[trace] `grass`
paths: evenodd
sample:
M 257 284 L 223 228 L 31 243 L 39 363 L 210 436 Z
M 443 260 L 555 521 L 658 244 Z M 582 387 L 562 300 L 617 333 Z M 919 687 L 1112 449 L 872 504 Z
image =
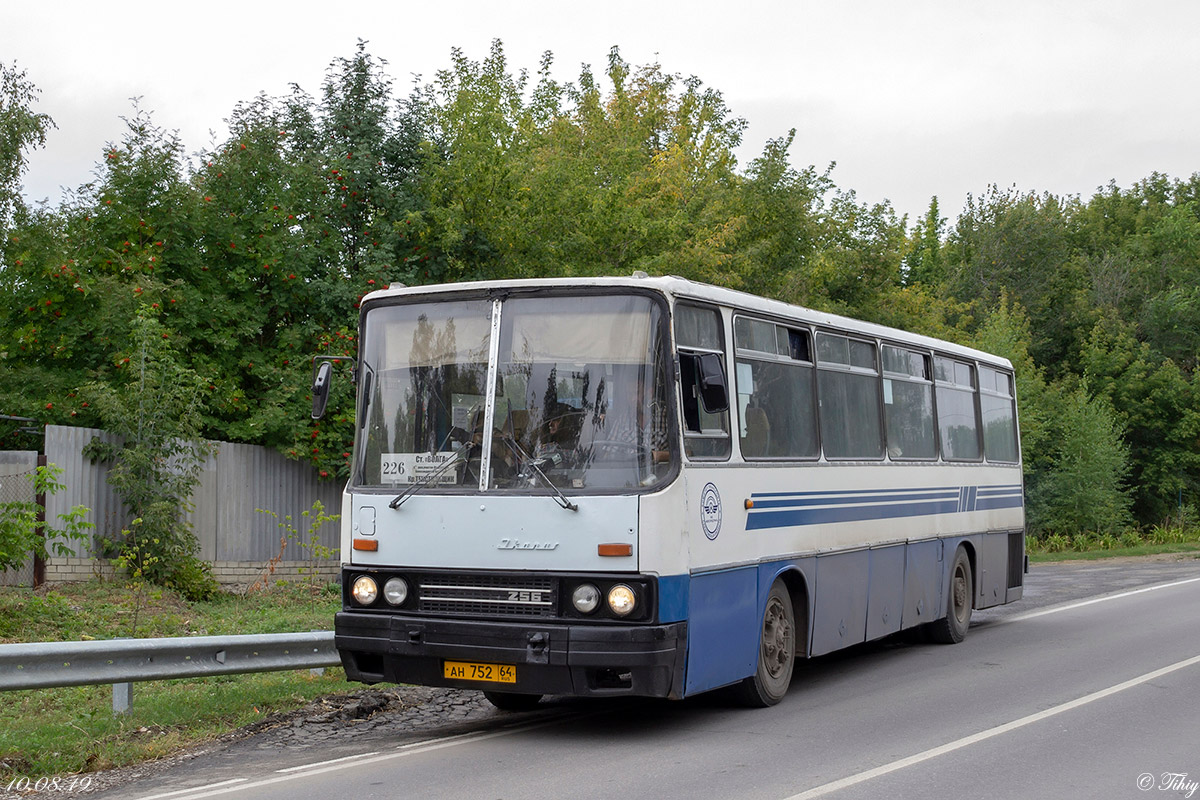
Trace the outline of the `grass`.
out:
M 1161 545 L 1147 544 L 1131 547 L 1121 547 L 1106 550 L 1096 549 L 1080 551 L 1062 551 L 1028 550 L 1030 561 L 1034 563 L 1043 563 L 1080 560 L 1095 560 L 1122 557 L 1136 557 L 1163 554 L 1178 554 L 1195 553 L 1197 558 L 1200 558 L 1200 543 L 1162 544 Z
M 1185 520 L 1178 523 L 1155 526 L 1146 531 L 1127 531 L 1121 534 L 1080 532 L 1072 535 L 1052 534 L 1040 537 L 1026 537 L 1026 550 L 1031 562 L 1045 562 L 1069 560 L 1091 560 L 1115 557 L 1135 557 L 1161 554 L 1200 553 L 1200 525 L 1190 524 Z
M 332 668 L 317 676 L 306 670 L 135 683 L 132 710 L 125 715 L 113 715 L 110 685 L 5 692 L 0 710 L 0 787 L 21 776 L 34 779 L 93 771 L 159 758 L 279 713 L 294 710 L 320 696 L 353 690 L 361 685 L 346 682 L 342 668 Z M 139 596 L 120 581 L 95 581 L 36 590 L 0 588 L 0 642 L 103 639 L 124 636 L 146 637 L 329 630 L 341 602 L 336 587 L 278 586 L 247 596 L 223 595 L 214 601 L 189 603 L 170 592 L 156 590 Z

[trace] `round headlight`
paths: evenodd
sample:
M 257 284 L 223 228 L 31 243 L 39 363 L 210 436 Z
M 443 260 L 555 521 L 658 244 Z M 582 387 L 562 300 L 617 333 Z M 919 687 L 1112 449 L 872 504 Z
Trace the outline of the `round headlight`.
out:
M 363 575 L 355 579 L 352 588 L 352 594 L 356 602 L 363 606 L 371 605 L 378 598 L 378 586 L 375 580 L 369 576 Z
M 404 603 L 408 594 L 408 589 L 406 581 L 399 577 L 391 577 L 384 585 L 384 598 L 391 605 L 398 606 Z
M 600 600 L 600 593 L 597 587 L 591 584 L 583 584 L 574 589 L 572 596 L 572 602 L 575 608 L 580 612 L 586 614 L 592 613 L 598 607 Z
M 635 610 L 637 603 L 636 594 L 632 588 L 623 584 L 617 584 L 611 588 L 608 594 L 608 605 L 612 612 L 618 616 L 623 617 L 627 616 Z

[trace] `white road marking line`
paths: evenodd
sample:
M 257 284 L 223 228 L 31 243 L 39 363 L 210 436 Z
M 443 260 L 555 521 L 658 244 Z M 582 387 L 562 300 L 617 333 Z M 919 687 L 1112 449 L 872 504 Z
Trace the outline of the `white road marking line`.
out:
M 426 746 L 447 741 L 453 741 L 473 735 L 472 733 L 465 733 L 419 741 L 413 742 L 398 746 L 396 750 L 407 750 Z
M 202 787 L 195 787 L 187 789 L 182 789 L 150 796 L 145 798 L 141 798 L 141 800 L 158 800 L 165 798 L 186 794 L 197 791 L 206 790 L 244 782 L 248 780 L 247 778 L 236 778 L 209 785 Z
M 378 750 L 373 752 L 363 753 L 325 761 L 317 762 L 275 770 L 275 772 L 283 774 L 347 761 L 364 758 L 378 754 Z
M 1048 615 L 1140 594 L 1198 582 L 1200 578 L 1192 578 L 1144 587 L 1082 601 L 1074 602 L 1004 618 L 987 623 L 989 627 L 996 625 L 1028 620 Z
M 306 771 L 298 771 L 250 782 L 246 778 L 170 793 L 186 800 L 200 800 L 242 790 L 267 786 L 296 779 L 424 753 L 449 747 L 497 738 L 552 725 L 567 719 L 578 719 L 592 714 L 562 714 L 547 720 L 542 720 L 518 727 L 511 727 L 483 733 L 472 733 L 413 743 L 402 747 L 393 752 L 367 756 L 351 757 L 324 762 L 324 766 L 316 765 Z M 167 795 L 155 795 L 138 800 L 157 800 Z M 239 783 L 235 786 L 225 784 Z
M 923 762 L 1097 701 L 1171 673 L 1200 663 L 1199 655 L 1042 711 L 881 766 L 825 784 L 791 796 L 786 800 L 809 800 L 826 795 Z

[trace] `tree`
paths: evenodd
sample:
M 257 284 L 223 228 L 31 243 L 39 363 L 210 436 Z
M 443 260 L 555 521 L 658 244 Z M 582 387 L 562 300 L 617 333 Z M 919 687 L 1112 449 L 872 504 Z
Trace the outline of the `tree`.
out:
M 19 192 L 21 177 L 27 165 L 27 150 L 32 147 L 45 146 L 47 132 L 56 126 L 47 114 L 33 112 L 32 107 L 41 91 L 27 79 L 25 70 L 19 70 L 15 62 L 10 66 L 0 63 L 0 235 L 5 233 L 15 206 L 22 205 Z
M 360 40 L 354 57 L 335 59 L 327 73 L 316 118 L 322 177 L 325 185 L 318 200 L 323 225 L 336 237 L 337 248 L 329 253 L 334 272 L 326 277 L 348 278 L 354 290 L 365 291 L 363 281 L 369 278 L 386 281 L 391 275 L 412 282 L 416 272 L 406 217 L 418 208 L 416 180 L 422 158 L 419 150 L 420 108 L 411 101 L 394 114 L 391 83 L 384 71 L 387 62 L 373 57 L 366 51 L 366 43 Z M 336 290 L 330 299 L 344 297 L 346 292 Z
M 1001 191 L 993 186 L 981 199 L 970 198 L 949 240 L 947 248 L 948 291 L 958 300 L 975 303 L 985 312 L 995 306 L 1002 291 L 1028 311 L 1032 327 L 1031 350 L 1038 363 L 1049 366 L 1055 374 L 1059 365 L 1066 366 L 1095 321 L 1087 294 L 1088 285 L 1082 261 L 1073 257 L 1070 222 L 1077 205 L 1047 194 L 1020 193 L 1015 190 Z
M 1082 367 L 1090 385 L 1111 404 L 1123 426 L 1132 461 L 1129 479 L 1133 494 L 1135 515 L 1142 524 L 1157 524 L 1186 504 L 1195 505 L 1200 483 L 1200 385 L 1194 375 L 1190 377 L 1173 362 L 1157 358 L 1147 343 L 1137 342 L 1132 323 L 1106 317 L 1095 327 L 1084 350 Z
M 1031 341 L 1030 320 L 1022 308 L 1001 292 L 998 305 L 987 317 L 976 336 L 975 346 L 1007 358 L 1013 363 L 1019 409 L 1020 436 L 1027 497 L 1027 526 L 1034 534 L 1090 532 L 1118 532 L 1131 524 L 1129 491 L 1125 482 L 1129 471 L 1129 451 L 1123 440 L 1123 426 L 1106 397 L 1090 394 L 1087 382 L 1047 383 L 1043 369 L 1036 364 L 1030 352 Z
M 1123 486 L 1128 472 L 1128 451 L 1122 439 L 1122 427 L 1106 398 L 1089 396 L 1086 380 L 1074 388 L 1052 387 L 1051 395 L 1055 400 L 1056 413 L 1051 422 L 1044 459 L 1051 465 L 1028 485 L 1028 503 L 1029 525 L 1032 530 L 1071 535 L 1078 532 L 1112 533 L 1118 534 L 1131 525 L 1130 500 Z
M 917 223 L 910 236 L 903 266 L 905 284 L 921 283 L 931 287 L 941 287 L 945 283 L 947 272 L 943 248 L 947 218 L 941 217 L 937 196 L 931 199 L 930 205 L 926 213 Z
M 634 69 L 612 49 L 605 74 L 611 87 L 605 91 L 589 67 L 582 68 L 577 84 L 560 85 L 550 77 L 551 55 L 545 54 L 533 90 L 527 72 L 510 73 L 501 43 L 496 41 L 486 59 L 476 63 L 455 50 L 453 69 L 442 71 L 424 94 L 430 128 L 424 177 L 428 209 L 420 214 L 420 231 L 446 258 L 446 275 L 455 278 L 560 275 L 627 274 L 638 269 L 741 285 L 747 271 L 736 241 L 743 224 L 732 156 L 746 122 L 731 116 L 719 93 L 704 87 L 700 80 L 666 73 L 657 63 Z
M 837 190 L 822 213 L 821 236 L 817 243 L 817 251 L 804 274 L 791 274 L 794 301 L 801 304 L 871 320 L 879 320 L 886 307 L 887 299 L 901 284 L 901 263 L 905 242 L 904 220 L 898 219 L 889 203 L 859 204 L 854 190 Z
M 119 384 L 92 383 L 84 391 L 95 405 L 107 430 L 123 438 L 123 445 L 113 453 L 99 443 L 85 451 L 97 459 L 113 459 L 107 478 L 136 521 L 119 545 L 134 569 L 151 581 L 177 590 L 190 599 L 203 599 L 215 592 L 217 586 L 205 566 L 197 559 L 198 545 L 184 516 L 207 450 L 200 438 L 198 407 L 203 381 L 181 362 L 179 351 L 152 308 L 144 303 L 135 319 L 127 347 L 129 366 L 125 380 Z

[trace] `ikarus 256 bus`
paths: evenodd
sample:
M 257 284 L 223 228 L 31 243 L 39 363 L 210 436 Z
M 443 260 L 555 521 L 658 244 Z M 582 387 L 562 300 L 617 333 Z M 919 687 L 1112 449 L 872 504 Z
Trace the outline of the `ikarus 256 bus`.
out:
M 765 707 L 784 698 L 796 661 L 913 628 L 947 644 L 965 637 L 973 611 L 1021 598 L 1024 572 L 1023 487 L 1012 367 L 1002 358 L 943 341 L 676 278 L 638 275 L 628 278 L 518 280 L 385 289 L 362 300 L 360 347 L 355 364 L 357 431 L 341 515 L 343 610 L 335 618 L 336 644 L 350 680 L 477 688 L 502 709 L 528 708 L 544 695 L 685 697 L 728 685 L 746 703 Z M 331 364 L 317 359 L 313 416 L 324 410 Z

